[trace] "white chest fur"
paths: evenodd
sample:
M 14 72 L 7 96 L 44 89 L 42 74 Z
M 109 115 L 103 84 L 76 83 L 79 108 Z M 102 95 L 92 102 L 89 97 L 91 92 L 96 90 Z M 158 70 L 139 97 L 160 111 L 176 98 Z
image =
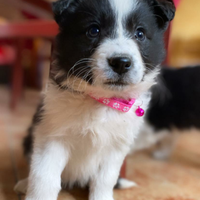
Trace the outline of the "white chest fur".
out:
M 121 112 L 101 104 L 88 96 L 84 96 L 71 93 L 72 92 L 59 90 L 54 86 L 50 84 L 48 91 L 45 95 L 44 104 L 44 117 L 42 122 L 36 130 L 36 138 L 37 142 L 49 140 L 62 142 L 69 153 L 69 156 L 67 164 L 62 174 L 63 182 L 67 182 L 70 186 L 77 181 L 82 185 L 86 184 L 89 181 L 90 177 L 94 175 L 105 160 L 117 156 L 122 157 L 126 155 L 133 140 L 136 136 L 143 121 L 141 117 L 136 116 L 135 111 L 138 107 L 134 105 L 128 113 Z M 146 109 L 149 99 L 144 93 L 137 102 L 143 102 L 143 109 Z

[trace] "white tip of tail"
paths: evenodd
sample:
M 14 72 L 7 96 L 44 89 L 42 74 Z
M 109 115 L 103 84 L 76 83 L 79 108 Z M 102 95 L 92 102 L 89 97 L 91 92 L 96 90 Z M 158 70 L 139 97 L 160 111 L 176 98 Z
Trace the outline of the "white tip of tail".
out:
M 28 182 L 28 179 L 25 179 L 20 181 L 15 185 L 14 190 L 17 194 L 26 194 Z

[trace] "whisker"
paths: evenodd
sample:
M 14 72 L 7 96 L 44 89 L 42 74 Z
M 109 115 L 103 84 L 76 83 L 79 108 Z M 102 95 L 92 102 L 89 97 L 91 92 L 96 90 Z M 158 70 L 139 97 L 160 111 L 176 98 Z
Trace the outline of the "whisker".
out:
M 70 79 L 75 73 L 76 72 L 79 70 L 81 71 L 87 68 L 88 67 L 90 66 L 80 66 L 82 67 L 78 68 L 74 71 L 73 70 L 73 74 L 72 72 L 68 78 L 67 76 L 67 81 L 68 79 L 67 83 L 68 85 L 68 82 Z M 78 74 L 79 74 L 79 73 L 78 72 Z
M 79 87 L 81 85 L 84 80 L 85 82 L 85 80 L 96 67 L 97 66 L 90 66 L 92 67 L 91 70 L 89 70 L 87 74 L 85 74 L 83 78 L 82 77 L 82 81 L 79 83 Z M 84 93 L 86 91 L 89 81 L 94 77 L 91 77 L 87 82 L 86 80 L 85 88 L 84 89 Z
M 80 73 L 76 76 L 75 76 L 72 84 L 72 88 L 73 88 L 75 83 L 80 77 L 77 77 L 86 72 L 87 72 L 88 69 L 85 69 L 80 72 L 82 73 Z M 83 81 L 83 78 L 82 79 Z
M 95 59 L 91 58 L 83 58 L 79 60 L 72 66 L 72 67 L 68 72 L 67 76 L 68 78 L 69 74 L 71 71 L 72 70 L 78 65 L 81 64 L 93 61 L 95 61 Z

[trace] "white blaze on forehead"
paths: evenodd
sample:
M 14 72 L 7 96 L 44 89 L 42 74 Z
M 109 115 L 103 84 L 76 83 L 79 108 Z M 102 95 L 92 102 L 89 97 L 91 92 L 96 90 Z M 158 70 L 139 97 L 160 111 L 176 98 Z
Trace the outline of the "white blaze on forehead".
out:
M 117 27 L 117 31 L 118 37 L 119 37 L 123 36 L 124 32 L 125 32 L 123 26 L 124 21 L 122 20 L 127 16 L 136 9 L 136 8 L 138 4 L 138 0 L 110 0 L 111 5 L 114 10 L 115 14 L 116 12 Z
M 141 85 L 141 91 L 144 91 L 143 88 L 149 88 L 150 82 L 152 78 L 146 81 L 145 80 L 146 85 L 138 84 L 142 82 L 144 76 L 145 68 L 141 54 L 140 49 L 136 41 L 131 37 L 134 37 L 130 34 L 126 28 L 126 20 L 131 14 L 135 12 L 139 5 L 139 0 L 109 0 L 111 6 L 115 15 L 115 26 L 113 31 L 116 33 L 116 37 L 108 37 L 104 39 L 95 51 L 92 57 L 94 60 L 91 66 L 97 66 L 93 70 L 93 77 L 95 85 L 106 86 L 103 84 L 110 80 L 114 82 L 119 80 L 119 76 L 113 70 L 108 61 L 111 58 L 119 56 L 122 56 L 130 58 L 132 62 L 132 66 L 128 73 L 122 78 L 127 81 L 130 85 L 132 87 L 137 85 Z M 134 91 L 136 90 L 134 87 Z

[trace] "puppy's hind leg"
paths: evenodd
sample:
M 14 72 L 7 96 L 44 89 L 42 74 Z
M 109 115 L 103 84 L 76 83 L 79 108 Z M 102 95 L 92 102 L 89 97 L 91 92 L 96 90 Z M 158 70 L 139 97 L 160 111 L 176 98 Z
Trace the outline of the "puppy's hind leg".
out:
M 168 133 L 166 130 L 166 135 L 158 140 L 156 147 L 152 153 L 152 156 L 156 159 L 160 160 L 164 160 L 168 159 L 171 155 L 176 146 L 177 141 L 178 137 L 178 135 L 177 133 L 172 131 L 173 132 L 168 131 Z M 154 133 L 157 135 L 160 135 L 159 131 L 158 133 Z

